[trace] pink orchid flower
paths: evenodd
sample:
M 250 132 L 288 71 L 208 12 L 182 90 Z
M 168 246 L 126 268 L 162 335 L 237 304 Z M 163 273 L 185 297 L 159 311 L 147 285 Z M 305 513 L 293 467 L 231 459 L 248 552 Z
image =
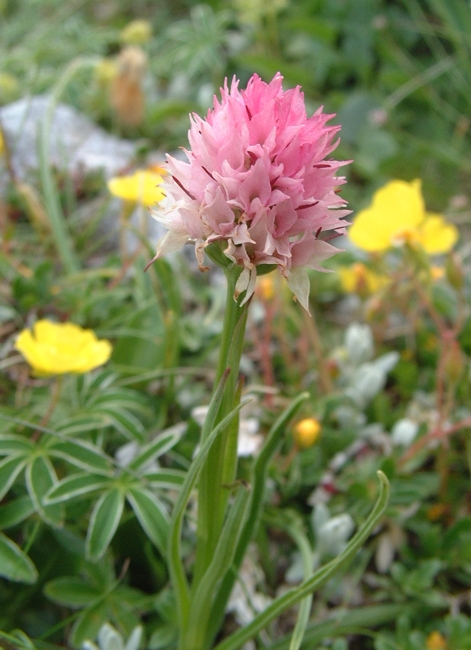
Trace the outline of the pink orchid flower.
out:
M 212 243 L 221 241 L 224 256 L 242 268 L 236 287 L 236 297 L 246 290 L 245 301 L 253 294 L 258 269 L 262 265 L 278 267 L 297 299 L 308 310 L 309 280 L 306 268 L 321 270 L 320 263 L 339 251 L 325 240 L 344 233 L 347 224 L 343 219 L 350 211 L 343 209 L 347 203 L 335 191 L 346 179 L 336 176 L 337 169 L 346 163 L 326 158 L 339 143 L 333 139 L 341 127 L 325 125 L 334 116 L 325 114 L 320 107 L 310 119 L 306 114 L 303 94 L 299 87 L 283 92 L 282 77 L 278 72 L 268 85 L 254 73 L 245 90 L 239 90 L 235 77 L 229 90 L 226 79 L 220 102 L 214 97 L 214 107 L 204 119 L 193 113 L 189 133 L 190 151 L 185 151 L 188 163 L 167 155 L 169 174 L 165 176 L 163 187 L 166 197 L 154 216 L 170 230 L 158 243 L 156 257 L 178 250 L 188 241 L 194 241 L 198 264 L 204 269 L 204 251 Z

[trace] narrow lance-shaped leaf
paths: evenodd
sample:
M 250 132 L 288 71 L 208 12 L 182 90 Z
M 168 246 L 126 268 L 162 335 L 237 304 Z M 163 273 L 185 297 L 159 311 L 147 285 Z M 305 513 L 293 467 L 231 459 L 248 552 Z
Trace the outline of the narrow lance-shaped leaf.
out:
M 15 456 L 11 457 L 7 457 L 0 462 L 0 501 L 9 490 L 18 475 L 22 470 L 26 464 L 27 460 L 22 456 Z
M 28 465 L 26 469 L 26 481 L 28 492 L 32 500 L 36 510 L 44 520 L 54 526 L 62 526 L 64 513 L 61 504 L 46 505 L 43 500 L 49 491 L 57 482 L 57 478 L 53 467 L 50 461 L 47 457 L 40 456 L 33 459 Z
M 130 440 L 136 440 L 141 443 L 144 439 L 145 431 L 141 422 L 133 414 L 128 411 L 121 410 L 119 411 L 101 407 L 98 412 L 105 418 L 104 423 L 108 426 L 115 426 L 116 429 Z
M 152 441 L 141 447 L 138 454 L 136 456 L 129 464 L 130 469 L 136 470 L 145 465 L 154 459 L 161 456 L 174 446 L 180 439 L 183 433 L 186 429 L 186 426 L 176 425 L 175 427 L 163 432 Z
M 107 476 L 112 468 L 112 461 L 102 450 L 88 442 L 75 440 L 57 440 L 48 449 L 50 455 L 59 457 L 76 466 L 82 469 L 90 472 L 97 473 Z
M 315 572 L 313 576 L 297 587 L 279 597 L 261 613 L 255 617 L 253 621 L 224 640 L 216 646 L 214 650 L 237 650 L 257 634 L 284 611 L 291 607 L 323 585 L 329 580 L 344 566 L 352 559 L 374 529 L 386 509 L 389 496 L 389 483 L 383 472 L 377 471 L 380 484 L 380 493 L 377 501 L 372 511 L 364 524 L 350 541 L 344 551 L 336 558 Z
M 95 505 L 91 516 L 87 533 L 86 546 L 86 551 L 87 557 L 93 561 L 99 560 L 104 554 L 116 531 L 120 521 L 124 505 L 124 496 L 122 492 L 116 488 L 102 495 Z
M 9 528 L 14 526 L 28 518 L 35 510 L 31 498 L 27 495 L 23 496 L 8 502 L 0 507 L 0 530 Z
M 180 488 L 183 484 L 186 476 L 186 472 L 180 470 L 164 469 L 159 469 L 159 470 L 143 474 L 143 478 L 154 488 L 172 488 L 170 489 Z
M 146 489 L 141 487 L 131 488 L 127 494 L 127 498 L 138 520 L 146 534 L 157 547 L 162 554 L 166 556 L 167 548 L 167 542 L 169 526 L 169 517 L 163 505 L 160 501 L 153 493 Z
M 0 434 L 0 455 L 8 455 L 25 453 L 28 454 L 34 447 L 34 443 L 26 437 L 13 434 Z
M 10 539 L 0 532 L 0 575 L 12 581 L 32 584 L 37 580 L 38 573 L 31 559 Z
M 89 606 L 93 604 L 98 600 L 103 597 L 103 592 L 85 582 L 81 579 L 76 577 L 61 577 L 50 581 L 45 586 L 44 591 L 48 598 L 58 604 L 73 608 L 79 608 Z
M 77 473 L 63 479 L 54 485 L 47 493 L 44 498 L 44 504 L 47 505 L 54 503 L 64 502 L 78 497 L 87 495 L 91 492 L 108 488 L 112 477 L 107 477 L 85 473 Z

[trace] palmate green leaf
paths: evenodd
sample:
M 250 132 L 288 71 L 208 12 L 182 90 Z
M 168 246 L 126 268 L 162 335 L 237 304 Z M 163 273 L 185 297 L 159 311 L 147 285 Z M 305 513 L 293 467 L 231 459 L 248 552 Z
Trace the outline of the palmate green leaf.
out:
M 143 474 L 143 478 L 154 488 L 168 488 L 173 489 L 181 487 L 183 484 L 186 476 L 186 472 L 180 470 L 166 469 L 159 469 L 159 470 Z
M 131 488 L 127 494 L 127 498 L 141 526 L 147 535 L 160 551 L 162 555 L 166 556 L 167 548 L 167 542 L 169 526 L 169 517 L 162 503 L 153 493 L 146 489 L 141 487 Z
M 101 627 L 106 621 L 108 617 L 108 607 L 106 602 L 100 602 L 95 605 L 85 610 L 78 617 L 73 626 L 71 636 L 71 642 L 74 647 L 81 648 L 85 640 L 90 639 L 95 639 Z
M 80 608 L 90 606 L 103 597 L 103 592 L 88 584 L 78 577 L 60 577 L 48 582 L 44 588 L 44 592 L 49 599 L 58 604 L 73 608 Z
M 113 466 L 113 461 L 100 449 L 94 445 L 85 441 L 71 440 L 55 440 L 48 449 L 50 456 L 59 457 L 76 466 L 87 471 L 105 476 L 108 476 Z
M 12 581 L 32 584 L 36 581 L 38 574 L 36 568 L 30 558 L 10 539 L 0 532 L 0 575 Z
M 140 448 L 139 452 L 128 465 L 129 469 L 136 471 L 151 461 L 161 456 L 174 446 L 180 439 L 186 428 L 185 424 L 182 426 L 178 425 L 168 430 L 163 432 L 154 439 Z
M 36 511 L 30 497 L 26 495 L 8 502 L 0 507 L 0 530 L 9 528 L 14 526 L 28 518 L 32 514 Z
M 46 505 L 68 501 L 81 496 L 88 495 L 92 492 L 108 488 L 112 477 L 107 477 L 85 473 L 80 473 L 71 475 L 57 482 L 48 492 L 44 498 L 44 504 Z
M 0 501 L 8 491 L 18 475 L 23 469 L 27 462 L 23 455 L 17 455 L 15 456 L 7 457 L 0 462 Z
M 0 455 L 5 455 L 19 454 L 23 453 L 28 454 L 34 447 L 34 443 L 26 437 L 13 434 L 0 434 Z
M 105 553 L 116 531 L 120 521 L 124 505 L 124 496 L 121 490 L 117 489 L 113 489 L 102 495 L 95 505 L 92 512 L 87 533 L 86 546 L 86 554 L 89 559 L 93 561 L 99 560 Z
M 49 490 L 58 482 L 54 469 L 49 459 L 44 456 L 39 456 L 30 461 L 26 468 L 26 483 L 28 491 L 36 510 L 43 519 L 52 526 L 61 526 L 63 522 L 64 512 L 62 505 L 58 504 L 46 505 L 44 499 Z

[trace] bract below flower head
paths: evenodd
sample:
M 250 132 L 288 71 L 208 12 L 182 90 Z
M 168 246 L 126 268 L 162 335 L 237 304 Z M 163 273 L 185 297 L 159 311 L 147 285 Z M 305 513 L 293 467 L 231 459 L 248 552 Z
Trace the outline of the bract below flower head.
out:
M 163 181 L 163 177 L 166 172 L 163 168 L 156 167 L 152 169 L 139 170 L 131 175 L 114 177 L 108 181 L 108 188 L 111 194 L 127 201 L 140 204 L 149 207 L 153 207 L 163 199 L 165 195 L 163 191 L 160 187 Z
M 98 340 L 93 330 L 85 329 L 72 323 L 56 323 L 44 319 L 34 323 L 33 330 L 25 329 L 19 334 L 14 347 L 22 354 L 38 376 L 48 376 L 67 373 L 82 374 L 100 366 L 107 362 L 111 355 L 112 349 L 110 342 L 104 339 Z
M 369 207 L 359 212 L 349 230 L 349 237 L 354 244 L 365 251 L 374 252 L 383 252 L 394 246 L 399 246 L 407 243 L 420 246 L 430 255 L 446 253 L 450 251 L 458 239 L 458 232 L 455 226 L 447 222 L 441 215 L 426 212 L 420 180 L 415 180 L 409 183 L 401 180 L 393 180 L 375 192 L 372 203 Z
M 261 265 L 277 267 L 286 278 L 291 289 L 304 307 L 308 307 L 309 280 L 306 268 L 321 270 L 321 263 L 338 251 L 323 238 L 327 232 L 334 236 L 345 232 L 346 204 L 335 189 L 345 181 L 335 175 L 343 163 L 326 158 L 338 144 L 334 139 L 340 127 L 325 125 L 334 116 L 324 114 L 320 108 L 310 119 L 306 114 L 303 95 L 299 87 L 283 92 L 281 75 L 277 74 L 268 85 L 255 74 L 251 77 L 245 90 L 239 90 L 237 79 L 223 88 L 221 101 L 215 100 L 205 119 L 193 114 L 188 138 L 192 149 L 186 152 L 188 163 L 167 155 L 170 174 L 164 180 L 163 188 L 167 196 L 155 218 L 164 223 L 169 232 L 158 244 L 156 257 L 178 250 L 188 241 L 194 241 L 200 268 L 204 269 L 204 250 L 212 244 L 218 242 L 228 263 L 232 262 L 242 268 L 236 290 L 237 295 L 246 290 L 244 300 L 248 300 L 254 290 L 257 270 Z

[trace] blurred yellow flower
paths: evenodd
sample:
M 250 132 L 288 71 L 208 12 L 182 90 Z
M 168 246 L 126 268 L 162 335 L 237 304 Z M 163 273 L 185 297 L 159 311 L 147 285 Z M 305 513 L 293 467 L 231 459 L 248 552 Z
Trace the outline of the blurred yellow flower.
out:
M 132 21 L 125 26 L 121 32 L 121 41 L 129 45 L 139 45 L 148 42 L 152 35 L 152 27 L 149 21 L 140 19 Z
M 156 166 L 151 169 L 143 170 L 138 170 L 134 174 L 127 176 L 114 177 L 108 181 L 108 190 L 115 196 L 130 202 L 139 203 L 148 207 L 152 207 L 164 198 L 165 194 L 159 187 L 163 180 L 163 175 L 167 172 L 162 168 Z
M 2 132 L 0 130 L 0 156 L 3 154 L 5 147 L 3 136 Z
M 361 249 L 371 252 L 383 252 L 394 246 L 399 246 L 407 243 L 420 245 L 430 255 L 445 253 L 450 251 L 458 239 L 458 231 L 454 225 L 448 222 L 439 214 L 427 213 L 425 207 L 421 189 L 421 181 L 417 179 L 410 183 L 399 180 L 393 180 L 375 192 L 371 206 L 359 212 L 349 230 L 349 236 L 352 242 Z
M 339 275 L 342 288 L 346 293 L 356 293 L 362 296 L 370 295 L 375 293 L 390 282 L 390 279 L 386 276 L 378 274 L 371 270 L 360 261 L 348 267 L 341 267 L 339 270 Z
M 118 67 L 116 61 L 110 58 L 103 58 L 99 61 L 98 61 L 94 69 L 94 78 L 98 85 L 105 88 L 108 87 L 118 74 Z
M 321 432 L 321 424 L 317 419 L 310 417 L 311 418 L 306 418 L 298 422 L 293 429 L 293 436 L 296 443 L 301 449 L 306 449 L 314 445 L 318 439 Z
M 33 331 L 26 329 L 21 331 L 14 346 L 23 355 L 37 376 L 48 376 L 69 373 L 82 374 L 102 365 L 109 360 L 112 350 L 112 346 L 108 340 L 99 340 L 92 330 L 83 329 L 72 323 L 56 323 L 44 319 L 36 322 L 33 327 Z
M 268 302 L 272 300 L 275 294 L 274 283 L 273 279 L 271 275 L 266 275 L 260 277 L 257 281 L 257 291 L 260 296 L 263 300 Z
M 434 632 L 430 633 L 426 640 L 426 646 L 427 650 L 444 650 L 448 647 L 445 639 L 441 633 L 437 631 L 432 631 Z
M 17 97 L 20 91 L 20 85 L 17 78 L 12 75 L 8 73 L 0 73 L 0 99 L 1 103 L 6 103 L 11 101 Z
M 438 281 L 444 278 L 445 276 L 445 269 L 441 267 L 434 265 L 433 264 L 430 268 L 430 274 L 432 281 Z

